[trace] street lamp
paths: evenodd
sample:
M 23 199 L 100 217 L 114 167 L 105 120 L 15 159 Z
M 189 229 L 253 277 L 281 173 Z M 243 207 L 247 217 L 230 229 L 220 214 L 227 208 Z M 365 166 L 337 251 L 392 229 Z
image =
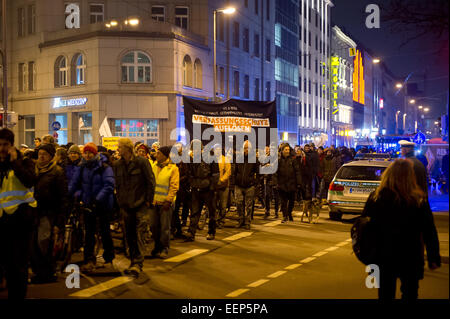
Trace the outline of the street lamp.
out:
M 423 106 L 421 105 L 418 106 L 419 109 L 423 109 Z
M 407 114 L 405 112 L 403 115 L 403 130 L 406 131 L 406 118 Z
M 427 106 L 425 109 L 424 107 L 424 112 L 428 112 L 430 110 Z
M 410 104 L 414 104 L 416 102 L 415 99 L 411 99 L 409 102 Z
M 379 62 L 382 61 L 378 58 L 374 58 L 372 62 L 375 64 L 381 63 Z
M 216 23 L 216 19 L 217 13 L 221 12 L 225 14 L 232 14 L 237 10 L 233 7 L 227 7 L 229 8 L 225 8 L 213 10 L 213 78 L 214 76 L 213 85 L 214 83 L 213 92 L 213 101 L 216 101 L 217 97 L 216 96 L 217 78 L 216 61 L 216 27 L 217 29 Z
M 401 89 L 403 86 L 401 83 L 397 83 L 396 85 L 396 89 L 397 88 Z

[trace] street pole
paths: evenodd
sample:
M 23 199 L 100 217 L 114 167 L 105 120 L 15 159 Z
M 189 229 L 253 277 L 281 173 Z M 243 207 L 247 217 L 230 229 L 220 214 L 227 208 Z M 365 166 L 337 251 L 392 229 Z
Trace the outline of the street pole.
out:
M 216 60 L 216 17 L 217 11 L 215 10 L 213 10 L 213 78 L 214 76 L 213 83 L 214 83 L 213 88 L 213 102 L 216 102 L 216 95 L 217 79 Z
M 3 128 L 7 127 L 8 116 L 7 115 L 8 102 L 7 81 L 7 62 L 6 41 L 7 37 L 6 28 L 6 0 L 2 0 L 2 51 L 3 85 L 3 102 Z

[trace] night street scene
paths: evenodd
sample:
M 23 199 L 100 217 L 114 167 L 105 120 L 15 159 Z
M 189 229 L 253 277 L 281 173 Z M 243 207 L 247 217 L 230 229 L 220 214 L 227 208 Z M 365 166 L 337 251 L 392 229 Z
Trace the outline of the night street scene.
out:
M 364 302 L 372 306 L 386 302 L 405 303 L 435 302 L 448 304 L 449 298 L 449 0 L 1 0 L 0 64 L 1 107 L 0 114 L 0 300 L 2 306 L 18 300 L 65 303 L 98 303 L 114 299 L 117 305 L 133 298 L 170 318 L 284 318 L 280 311 L 293 311 L 306 304 Z

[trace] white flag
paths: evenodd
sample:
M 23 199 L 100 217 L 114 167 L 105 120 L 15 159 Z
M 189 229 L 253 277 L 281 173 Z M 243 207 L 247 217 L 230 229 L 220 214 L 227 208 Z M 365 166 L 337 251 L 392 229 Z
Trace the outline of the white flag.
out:
M 100 136 L 105 137 L 112 137 L 112 134 L 107 120 L 107 116 L 106 115 L 99 129 L 99 132 Z

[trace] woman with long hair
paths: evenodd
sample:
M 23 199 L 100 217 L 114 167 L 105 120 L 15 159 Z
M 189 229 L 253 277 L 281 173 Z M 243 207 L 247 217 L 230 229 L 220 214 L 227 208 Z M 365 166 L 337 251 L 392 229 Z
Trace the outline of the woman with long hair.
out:
M 379 289 L 379 299 L 395 299 L 397 277 L 401 280 L 402 299 L 413 300 L 418 298 L 419 279 L 423 279 L 424 271 L 424 245 L 426 246 L 429 269 L 434 270 L 440 266 L 439 243 L 433 216 L 428 204 L 426 195 L 417 184 L 413 168 L 413 163 L 406 159 L 398 159 L 387 168 L 382 175 L 380 186 L 370 194 L 362 215 L 370 217 L 376 237 L 375 247 L 377 252 L 376 263 L 380 268 Z

